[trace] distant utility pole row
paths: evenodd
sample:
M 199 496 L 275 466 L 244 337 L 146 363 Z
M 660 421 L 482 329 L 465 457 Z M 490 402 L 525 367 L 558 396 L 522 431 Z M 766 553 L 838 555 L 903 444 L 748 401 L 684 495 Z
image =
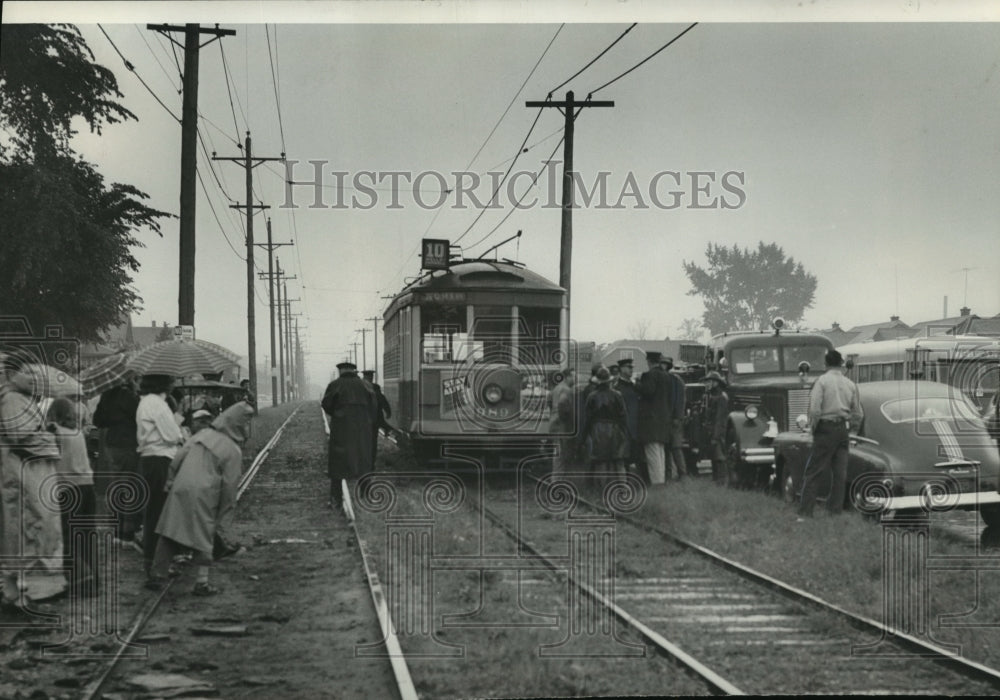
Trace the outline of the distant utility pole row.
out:
M 195 326 L 195 259 L 196 241 L 195 230 L 197 163 L 199 50 L 207 44 L 224 36 L 235 36 L 235 30 L 202 27 L 198 24 L 183 25 L 147 24 L 147 29 L 161 33 L 174 43 L 181 46 L 170 34 L 178 32 L 184 33 L 184 56 L 180 202 L 178 325 Z M 285 335 L 288 344 L 276 346 L 275 330 L 281 331 L 281 302 L 275 298 L 275 275 L 271 262 L 274 249 L 291 243 L 272 243 L 269 220 L 267 245 L 254 243 L 253 218 L 254 211 L 270 208 L 262 203 L 253 203 L 252 169 L 265 162 L 286 160 L 283 152 L 280 157 L 253 157 L 249 130 L 245 139 L 243 156 L 218 157 L 213 153 L 212 160 L 230 161 L 243 165 L 246 177 L 246 203 L 230 205 L 246 212 L 247 316 L 249 380 L 251 394 L 257 396 L 256 333 L 254 287 L 254 247 L 259 246 L 268 249 L 269 263 L 268 271 L 271 332 L 271 384 L 272 406 L 278 403 L 278 375 L 275 366 L 276 353 L 282 361 L 281 380 L 281 401 L 291 400 L 296 392 L 292 388 L 304 384 L 292 370 L 293 364 L 301 369 L 300 350 L 296 326 L 296 352 L 292 354 L 287 289 L 285 291 Z M 287 393 L 284 360 L 287 355 L 289 369 Z M 202 34 L 214 37 L 200 44 Z M 275 309 L 280 313 L 276 325 Z M 281 277 L 279 268 L 279 282 L 289 277 Z

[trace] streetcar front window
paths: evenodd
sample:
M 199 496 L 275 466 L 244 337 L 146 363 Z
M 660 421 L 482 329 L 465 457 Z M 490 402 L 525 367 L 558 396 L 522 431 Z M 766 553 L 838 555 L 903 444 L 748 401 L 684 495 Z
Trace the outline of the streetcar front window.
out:
M 420 323 L 421 327 L 422 355 L 424 363 L 435 363 L 461 361 L 468 352 L 468 334 L 466 326 L 466 310 L 465 306 L 425 305 L 420 308 L 421 314 Z

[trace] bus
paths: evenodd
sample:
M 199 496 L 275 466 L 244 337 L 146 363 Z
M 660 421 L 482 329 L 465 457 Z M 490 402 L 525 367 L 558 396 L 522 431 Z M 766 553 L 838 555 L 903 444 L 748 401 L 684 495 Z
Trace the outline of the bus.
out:
M 848 367 L 848 376 L 859 385 L 867 382 L 910 379 L 942 382 L 958 388 L 982 411 L 986 410 L 997 393 L 1000 382 L 1000 339 L 982 336 L 933 336 L 935 337 L 903 338 L 867 343 L 848 344 L 838 348 Z

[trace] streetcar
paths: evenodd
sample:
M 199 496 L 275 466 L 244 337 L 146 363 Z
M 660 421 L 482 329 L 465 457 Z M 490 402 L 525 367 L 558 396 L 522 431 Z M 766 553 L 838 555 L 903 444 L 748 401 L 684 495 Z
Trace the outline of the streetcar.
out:
M 1000 339 L 982 336 L 934 336 L 917 338 L 904 338 L 866 343 L 850 344 L 838 348 L 849 366 L 848 376 L 858 384 L 879 381 L 918 379 L 945 383 L 959 389 L 974 403 L 981 414 L 989 407 L 998 390 L 1000 379 Z
M 567 291 L 513 260 L 450 260 L 445 268 L 425 272 L 395 295 L 384 313 L 383 391 L 391 406 L 397 434 L 412 447 L 418 461 L 426 463 L 450 458 L 460 461 L 468 454 L 485 455 L 487 467 L 509 467 L 528 452 L 537 452 L 540 445 L 553 444 L 547 396 L 564 371 L 584 359 L 565 335 L 568 320 Z

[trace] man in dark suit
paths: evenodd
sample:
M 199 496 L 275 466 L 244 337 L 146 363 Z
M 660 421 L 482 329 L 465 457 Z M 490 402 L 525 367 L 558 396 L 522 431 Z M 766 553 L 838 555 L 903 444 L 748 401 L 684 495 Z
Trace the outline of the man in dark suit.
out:
M 328 460 L 328 473 L 331 480 L 330 497 L 330 507 L 343 509 L 341 481 L 360 476 L 373 469 L 372 440 L 377 411 L 377 401 L 374 389 L 358 376 L 356 365 L 350 362 L 343 362 L 337 365 L 339 376 L 327 386 L 322 402 L 322 408 L 329 417 L 330 430 Z
M 665 444 L 669 441 L 671 421 L 670 402 L 671 385 L 667 373 L 660 364 L 662 353 L 655 351 L 647 351 L 646 357 L 649 368 L 640 378 L 638 389 L 640 397 L 638 411 L 638 439 L 643 445 L 651 485 L 661 485 L 665 483 Z

